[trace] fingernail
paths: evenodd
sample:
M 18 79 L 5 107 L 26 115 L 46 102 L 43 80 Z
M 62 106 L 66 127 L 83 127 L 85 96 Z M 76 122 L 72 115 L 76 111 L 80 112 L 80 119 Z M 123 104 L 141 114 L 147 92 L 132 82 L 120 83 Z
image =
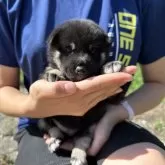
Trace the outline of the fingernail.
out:
M 64 87 L 67 93 L 72 94 L 76 92 L 76 87 L 75 83 L 71 82 L 69 82 L 65 84 Z
M 126 81 L 129 82 L 133 80 L 133 76 L 131 75 L 129 79 Z
M 121 93 L 123 91 L 121 88 L 119 89 L 114 93 L 116 94 Z
M 132 77 L 124 81 L 127 83 L 128 82 L 130 82 L 134 79 Z

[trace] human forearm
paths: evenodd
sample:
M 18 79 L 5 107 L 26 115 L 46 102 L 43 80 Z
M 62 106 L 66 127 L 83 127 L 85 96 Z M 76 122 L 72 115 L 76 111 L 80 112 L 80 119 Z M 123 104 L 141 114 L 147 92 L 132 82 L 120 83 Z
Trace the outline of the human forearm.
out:
M 128 102 L 132 108 L 134 112 L 135 115 L 138 115 L 148 111 L 152 109 L 158 105 L 162 100 L 165 96 L 165 85 L 158 83 L 145 83 L 142 87 L 137 90 L 125 98 Z M 117 122 L 128 118 L 128 113 L 123 106 L 119 104 L 119 105 L 112 107 L 116 110 L 115 113 Z
M 93 141 L 92 142 L 91 148 L 89 150 L 89 154 L 94 155 L 96 155 L 97 154 L 108 139 L 111 133 L 111 132 L 115 126 L 117 124 L 122 121 L 126 119 L 128 119 L 128 113 L 121 104 L 117 105 L 111 105 L 110 104 L 109 109 L 107 112 L 99 122 L 96 127 Z M 160 85 L 156 83 L 146 83 L 144 86 L 132 94 L 127 97 L 126 98 L 126 99 L 132 107 L 135 112 L 135 115 L 138 114 L 145 112 L 159 104 L 161 100 L 165 95 L 165 90 L 164 86 Z
M 64 115 L 62 114 L 66 112 L 61 111 L 61 108 L 57 105 L 59 101 L 56 101 L 56 99 L 53 101 L 53 96 L 54 98 L 57 94 L 59 97 L 63 95 L 66 96 L 70 94 L 66 92 L 68 91 L 63 91 L 63 86 L 58 84 L 46 84 L 46 82 L 42 81 L 40 82 L 42 83 L 37 83 L 32 87 L 33 89 L 28 94 L 24 94 L 22 93 L 17 89 L 13 87 L 9 86 L 5 86 L 0 88 L 0 113 L 3 113 L 10 116 L 19 117 L 24 117 L 37 118 L 46 117 L 50 115 L 50 114 L 55 115 Z M 51 102 L 55 102 L 53 106 Z M 48 97 L 51 95 L 52 97 Z M 56 104 L 56 108 L 54 108 L 55 106 Z
M 7 86 L 3 87 L 1 87 L 0 90 L 0 112 L 5 114 L 7 115 L 19 117 L 24 116 L 26 116 L 26 114 L 23 104 L 27 98 L 28 96 L 20 92 L 20 91 L 13 87 Z
M 145 83 L 141 88 L 129 95 L 126 99 L 132 107 L 134 111 L 135 115 L 138 115 L 143 113 L 152 109 L 160 103 L 165 96 L 165 85 L 158 83 L 154 83 L 155 82 L 151 83 Z
M 0 113 L 3 113 L 10 116 L 17 117 L 24 117 L 37 118 L 46 117 L 50 115 L 49 113 L 53 113 L 53 115 L 63 115 L 64 112 L 59 110 L 61 109 L 59 108 L 52 108 L 54 109 L 50 112 L 46 109 L 50 107 L 50 105 L 49 104 L 51 99 L 50 98 L 48 99 L 44 96 L 40 99 L 37 98 L 40 92 L 37 90 L 39 89 L 33 89 L 34 92 L 26 94 L 22 93 L 17 89 L 13 87 L 9 86 L 5 86 L 0 88 Z M 42 87 L 43 91 L 42 90 L 41 93 L 48 94 L 50 91 L 51 90 L 53 94 L 53 89 L 44 89 L 44 87 Z M 62 90 L 59 89 L 60 88 L 63 86 L 55 86 L 54 90 L 56 91 L 57 87 L 58 88 L 62 95 Z M 53 107 L 55 107 L 56 104 L 53 104 Z M 40 85 L 36 86 L 35 88 L 39 87 Z M 45 102 L 44 104 L 45 100 L 49 100 L 48 101 Z M 63 95 L 66 95 L 66 93 L 64 94 L 63 92 Z
M 10 86 L 4 86 L 0 88 L 0 112 L 10 115 L 15 116 L 24 116 L 34 118 L 39 118 L 52 116 L 57 115 L 67 115 L 80 116 L 85 114 L 86 112 L 100 101 L 110 96 L 115 94 L 120 88 L 120 86 L 132 79 L 131 75 L 126 73 L 117 73 L 113 75 L 104 75 L 98 76 L 91 80 L 85 80 L 81 82 L 74 83 L 65 81 L 52 82 L 48 82 L 44 80 L 39 80 L 33 83 L 30 87 L 28 96 L 21 93 L 16 89 Z M 130 71 L 135 70 L 130 68 Z

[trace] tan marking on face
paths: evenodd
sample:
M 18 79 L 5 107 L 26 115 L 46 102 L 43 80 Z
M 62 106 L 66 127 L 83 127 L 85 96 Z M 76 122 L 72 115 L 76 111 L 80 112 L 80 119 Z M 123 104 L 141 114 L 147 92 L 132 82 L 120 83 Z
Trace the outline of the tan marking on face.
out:
M 101 54 L 101 64 L 105 63 L 106 58 L 106 54 L 107 53 L 103 52 Z
M 61 69 L 61 64 L 60 55 L 61 55 L 59 51 L 56 50 L 53 55 L 53 60 L 59 69 Z
M 70 45 L 72 50 L 75 50 L 76 46 L 75 43 L 72 42 Z
M 83 54 L 83 55 L 79 57 L 79 60 L 85 63 L 87 62 L 88 58 L 88 54 Z

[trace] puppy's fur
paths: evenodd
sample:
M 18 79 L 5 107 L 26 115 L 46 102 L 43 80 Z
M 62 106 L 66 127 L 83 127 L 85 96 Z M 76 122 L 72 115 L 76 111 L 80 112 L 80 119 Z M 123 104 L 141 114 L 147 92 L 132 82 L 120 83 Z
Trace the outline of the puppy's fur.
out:
M 47 55 L 48 59 L 48 65 L 45 70 L 41 77 L 51 82 L 62 80 L 80 81 L 86 78 L 106 73 L 111 73 L 121 71 L 123 67 L 122 63 L 118 61 L 108 62 L 108 60 L 111 44 L 110 40 L 105 32 L 96 24 L 92 21 L 88 20 L 70 20 L 61 25 L 51 33 L 48 39 L 48 51 Z M 39 120 L 39 128 L 46 133 L 48 133 L 51 137 L 50 143 L 48 147 L 51 152 L 56 151 L 62 142 L 69 138 L 74 138 L 74 147 L 72 151 L 71 160 L 71 165 L 83 165 L 87 164 L 86 157 L 86 151 L 89 147 L 93 138 L 94 126 L 102 117 L 105 113 L 107 109 L 107 105 L 114 102 L 107 99 L 98 104 L 89 111 L 82 117 L 64 116 L 55 116 L 46 118 Z

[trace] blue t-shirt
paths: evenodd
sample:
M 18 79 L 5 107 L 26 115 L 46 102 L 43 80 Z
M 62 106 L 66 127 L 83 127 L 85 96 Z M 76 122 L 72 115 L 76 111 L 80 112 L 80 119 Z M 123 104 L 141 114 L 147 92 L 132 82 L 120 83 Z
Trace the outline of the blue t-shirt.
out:
M 52 29 L 66 20 L 74 18 L 86 18 L 94 20 L 97 23 L 107 32 L 109 36 L 113 38 L 113 48 L 109 55 L 111 60 L 121 60 L 127 65 L 134 65 L 138 62 L 142 64 L 148 64 L 164 56 L 165 54 L 165 20 L 164 22 L 165 14 L 165 0 L 129 0 L 125 1 L 121 0 L 68 0 L 64 1 L 58 0 L 54 1 L 44 0 L 0 0 L 0 64 L 12 67 L 17 67 L 21 68 L 24 74 L 25 85 L 27 90 L 31 84 L 38 79 L 40 73 L 43 71 L 46 64 L 45 54 L 46 46 L 45 42 Z M 19 127 L 24 127 L 35 121 L 27 118 L 20 118 Z

